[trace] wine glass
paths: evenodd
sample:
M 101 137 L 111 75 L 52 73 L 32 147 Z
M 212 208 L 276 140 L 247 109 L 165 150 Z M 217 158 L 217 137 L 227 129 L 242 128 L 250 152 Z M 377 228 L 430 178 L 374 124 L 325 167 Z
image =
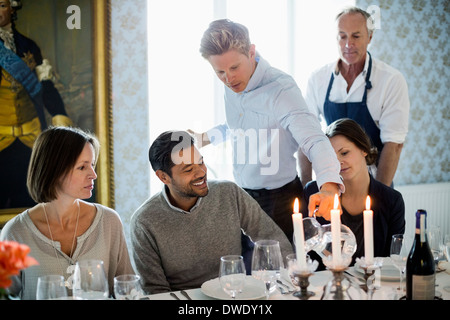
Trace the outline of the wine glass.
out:
M 271 291 L 275 290 L 276 281 L 280 276 L 281 268 L 283 268 L 283 261 L 279 244 L 279 242 L 274 240 L 260 240 L 255 242 L 255 245 L 252 258 L 252 276 L 257 279 L 262 280 L 265 284 L 265 291 L 267 300 Z
M 65 285 L 64 277 L 59 275 L 48 275 L 39 277 L 37 283 L 36 300 L 49 300 L 62 299 L 66 299 L 68 295 Z
M 392 236 L 390 251 L 390 257 L 395 267 L 399 270 L 400 274 L 400 281 L 399 286 L 400 294 L 404 295 L 403 294 L 404 290 L 403 285 L 403 275 L 405 271 L 406 267 L 406 263 L 408 256 L 410 248 L 410 242 L 408 238 L 402 234 L 396 234 Z
M 142 295 L 143 297 L 143 291 L 140 285 L 140 276 L 133 274 L 127 274 L 123 275 L 117 276 L 114 279 L 114 292 L 116 300 L 139 300 Z
M 448 262 L 450 262 L 450 234 L 446 234 L 444 238 L 444 253 Z M 446 286 L 444 288 L 445 291 L 450 292 L 450 285 Z
M 427 231 L 427 235 L 431 251 L 432 251 L 433 257 L 437 265 L 438 262 L 441 258 L 443 254 L 443 241 L 441 235 L 440 228 L 437 226 L 430 226 Z
M 444 254 L 448 262 L 450 262 L 450 234 L 446 234 L 444 238 Z
M 103 261 L 99 260 L 83 260 L 76 263 L 74 275 L 73 279 L 74 283 L 73 294 L 74 298 L 84 300 L 100 300 L 107 299 L 109 295 L 109 291 L 108 284 L 104 268 Z
M 228 255 L 220 257 L 220 266 L 219 277 L 221 286 L 226 293 L 231 296 L 232 299 L 235 299 L 237 294 L 243 290 L 245 282 L 246 272 L 243 257 L 238 255 Z

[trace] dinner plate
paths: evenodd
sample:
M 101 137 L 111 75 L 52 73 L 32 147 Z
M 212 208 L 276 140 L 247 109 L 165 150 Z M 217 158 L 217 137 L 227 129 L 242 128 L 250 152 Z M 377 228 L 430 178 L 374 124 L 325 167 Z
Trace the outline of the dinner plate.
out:
M 386 257 L 387 258 L 383 258 L 383 263 L 381 269 L 381 280 L 388 281 L 399 281 L 400 279 L 400 272 L 393 264 L 390 258 Z M 364 270 L 357 264 L 355 264 L 354 270 L 358 272 L 364 274 Z
M 265 296 L 264 283 L 261 281 L 256 279 L 251 276 L 246 276 L 244 288 L 241 293 L 237 294 L 235 300 L 250 300 L 259 299 Z M 206 295 L 213 298 L 218 299 L 225 300 L 229 300 L 232 298 L 221 288 L 219 277 L 205 282 L 201 285 L 201 291 Z

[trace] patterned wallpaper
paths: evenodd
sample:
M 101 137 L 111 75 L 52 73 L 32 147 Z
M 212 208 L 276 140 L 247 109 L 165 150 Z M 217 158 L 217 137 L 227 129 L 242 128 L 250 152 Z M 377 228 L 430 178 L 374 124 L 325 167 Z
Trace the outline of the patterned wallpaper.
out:
M 394 181 L 396 185 L 404 185 L 443 182 L 450 182 L 450 150 L 449 146 L 450 130 L 450 97 L 449 93 L 450 53 L 449 32 L 450 4 L 449 0 L 358 0 L 357 5 L 365 10 L 371 5 L 378 6 L 381 19 L 380 29 L 375 31 L 369 50 L 374 56 L 400 70 L 404 75 L 408 84 L 411 105 L 410 112 L 409 132 L 402 153 L 398 169 Z
M 114 176 L 115 186 L 115 208 L 122 218 L 128 239 L 129 222 L 133 213 L 149 195 L 149 165 L 148 158 L 149 136 L 148 132 L 147 63 L 147 53 L 146 0 L 129 1 L 125 0 L 113 0 L 111 4 L 112 93 L 113 105 L 112 109 L 113 117 Z

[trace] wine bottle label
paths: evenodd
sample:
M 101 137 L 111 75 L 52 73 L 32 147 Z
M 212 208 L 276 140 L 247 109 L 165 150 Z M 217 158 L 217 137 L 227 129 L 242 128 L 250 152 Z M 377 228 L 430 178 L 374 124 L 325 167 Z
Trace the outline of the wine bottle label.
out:
M 435 295 L 435 274 L 430 275 L 412 275 L 412 300 L 433 300 Z

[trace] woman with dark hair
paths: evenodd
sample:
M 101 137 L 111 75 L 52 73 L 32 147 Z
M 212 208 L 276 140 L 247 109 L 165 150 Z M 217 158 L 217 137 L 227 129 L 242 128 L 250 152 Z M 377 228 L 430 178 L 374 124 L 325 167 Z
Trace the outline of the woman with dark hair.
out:
M 30 255 L 40 263 L 23 271 L 19 275 L 14 277 L 10 293 L 18 296 L 22 299 L 36 299 L 37 277 L 56 274 L 64 276 L 66 285 L 70 290 L 72 283 L 71 278 L 76 262 L 85 259 L 103 260 L 111 295 L 114 277 L 123 274 L 134 273 L 130 260 L 120 217 L 114 210 L 99 204 L 82 201 L 91 197 L 96 176 L 95 167 L 99 152 L 99 143 L 96 137 L 79 129 L 67 127 L 52 127 L 40 133 L 34 145 L 28 170 L 27 185 L 30 195 L 38 204 L 16 216 L 6 224 L 0 235 L 0 240 L 10 240 L 28 245 L 31 249 Z
M 377 150 L 371 147 L 370 139 L 360 125 L 353 120 L 346 118 L 342 118 L 330 124 L 327 128 L 325 134 L 330 140 L 341 166 L 340 173 L 343 179 L 345 191 L 340 198 L 342 209 L 341 222 L 350 228 L 355 235 L 357 242 L 357 249 L 353 257 L 353 261 L 358 257 L 364 256 L 364 239 L 363 216 L 367 196 L 370 196 L 373 213 L 374 239 L 374 256 L 379 257 L 385 257 L 390 255 L 390 246 L 392 235 L 404 233 L 405 225 L 405 208 L 402 196 L 399 192 L 374 179 L 368 170 L 368 166 L 374 163 L 377 158 Z M 317 185 L 315 181 L 311 181 L 305 187 L 304 200 L 308 201 L 310 195 L 317 192 Z M 319 216 L 318 221 L 323 224 L 330 223 Z

